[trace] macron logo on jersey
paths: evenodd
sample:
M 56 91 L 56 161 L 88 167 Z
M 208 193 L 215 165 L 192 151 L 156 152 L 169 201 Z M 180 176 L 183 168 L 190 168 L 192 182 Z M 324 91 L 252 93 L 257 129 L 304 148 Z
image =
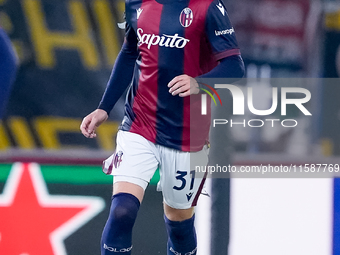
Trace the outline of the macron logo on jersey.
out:
M 137 15 L 137 20 L 138 20 L 143 10 L 144 9 L 138 8 L 140 9 L 136 9 Z
M 219 9 L 223 16 L 225 16 L 225 11 L 224 6 L 220 3 L 217 5 L 216 5 L 218 9 Z
M 158 45 L 162 47 L 179 48 L 184 48 L 186 45 L 190 40 L 180 36 L 176 33 L 175 35 L 167 35 L 163 34 L 162 36 L 158 35 L 150 34 L 143 34 L 143 29 L 138 27 L 137 31 L 138 41 L 139 39 L 138 46 L 139 46 L 146 44 L 148 49 L 149 49 L 154 45 Z

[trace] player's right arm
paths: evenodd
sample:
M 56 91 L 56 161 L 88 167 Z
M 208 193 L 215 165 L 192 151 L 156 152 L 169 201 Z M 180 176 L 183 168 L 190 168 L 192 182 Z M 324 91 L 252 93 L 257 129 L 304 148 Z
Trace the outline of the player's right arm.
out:
M 117 57 L 116 61 L 111 74 L 110 78 L 103 96 L 98 108 L 84 118 L 81 124 L 80 129 L 83 135 L 88 138 L 92 138 L 96 137 L 96 128 L 106 121 L 111 110 L 116 103 L 130 84 L 132 79 L 135 63 L 138 56 L 137 43 L 137 37 L 132 27 L 127 23 L 126 28 L 125 39 L 121 50 Z

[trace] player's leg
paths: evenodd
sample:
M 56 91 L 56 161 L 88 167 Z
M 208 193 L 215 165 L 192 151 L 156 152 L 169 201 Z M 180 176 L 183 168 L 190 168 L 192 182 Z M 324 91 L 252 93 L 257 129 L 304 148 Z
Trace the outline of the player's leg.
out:
M 204 184 L 205 177 L 196 175 L 193 164 L 203 165 L 207 165 L 207 153 L 206 149 L 195 153 L 182 152 L 162 148 L 160 174 L 161 179 L 160 184 L 163 193 L 164 205 L 164 216 L 168 237 L 168 246 L 167 255 L 181 254 L 194 255 L 197 253 L 197 244 L 196 233 L 194 225 L 194 207 L 196 204 Z
M 123 254 L 127 255 L 131 254 L 132 246 L 132 231 L 139 208 L 141 202 L 143 198 L 145 190 L 149 182 L 158 166 L 158 161 L 153 150 L 154 145 L 141 136 L 127 132 L 118 131 L 116 152 L 108 159 L 104 162 L 103 169 L 105 173 L 114 175 L 113 193 L 109 217 L 103 231 L 101 243 L 101 255 L 116 254 Z
M 101 247 L 101 255 L 113 254 L 131 254 L 132 246 L 132 231 L 142 199 L 144 195 L 144 189 L 141 187 L 135 184 L 127 182 L 116 182 L 113 187 L 114 190 L 111 203 L 110 213 L 102 234 Z
M 197 251 L 197 243 L 196 232 L 194 224 L 194 208 L 184 209 L 176 209 L 171 207 L 164 203 L 164 218 L 167 232 L 168 236 L 167 249 L 167 254 L 169 255 L 180 254 L 195 255 Z

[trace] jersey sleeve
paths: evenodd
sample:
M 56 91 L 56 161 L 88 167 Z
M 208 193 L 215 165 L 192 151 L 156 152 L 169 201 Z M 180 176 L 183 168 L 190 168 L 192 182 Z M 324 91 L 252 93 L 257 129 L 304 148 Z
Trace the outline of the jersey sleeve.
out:
M 205 26 L 206 34 L 216 60 L 218 60 L 234 55 L 240 55 L 240 52 L 236 38 L 234 28 L 231 23 L 226 9 L 223 3 L 219 0 L 214 0 L 210 5 L 207 11 L 206 23 Z
M 112 109 L 116 103 L 130 84 L 132 80 L 135 63 L 138 56 L 137 43 L 137 37 L 133 29 L 130 24 L 126 21 L 125 36 L 123 45 L 118 55 L 113 68 L 111 74 L 101 101 L 98 108 L 105 110 L 109 114 Z

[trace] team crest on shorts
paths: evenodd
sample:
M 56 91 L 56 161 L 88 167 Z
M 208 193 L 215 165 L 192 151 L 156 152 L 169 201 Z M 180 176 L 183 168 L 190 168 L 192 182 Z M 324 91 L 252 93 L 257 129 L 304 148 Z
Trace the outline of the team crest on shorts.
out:
M 193 13 L 191 9 L 190 8 L 186 8 L 184 9 L 183 9 L 180 15 L 180 16 L 179 20 L 182 26 L 185 27 L 189 27 L 191 24 L 193 20 Z
M 123 153 L 122 151 L 118 151 L 115 155 L 113 160 L 113 164 L 115 168 L 118 168 L 120 165 L 122 161 Z

